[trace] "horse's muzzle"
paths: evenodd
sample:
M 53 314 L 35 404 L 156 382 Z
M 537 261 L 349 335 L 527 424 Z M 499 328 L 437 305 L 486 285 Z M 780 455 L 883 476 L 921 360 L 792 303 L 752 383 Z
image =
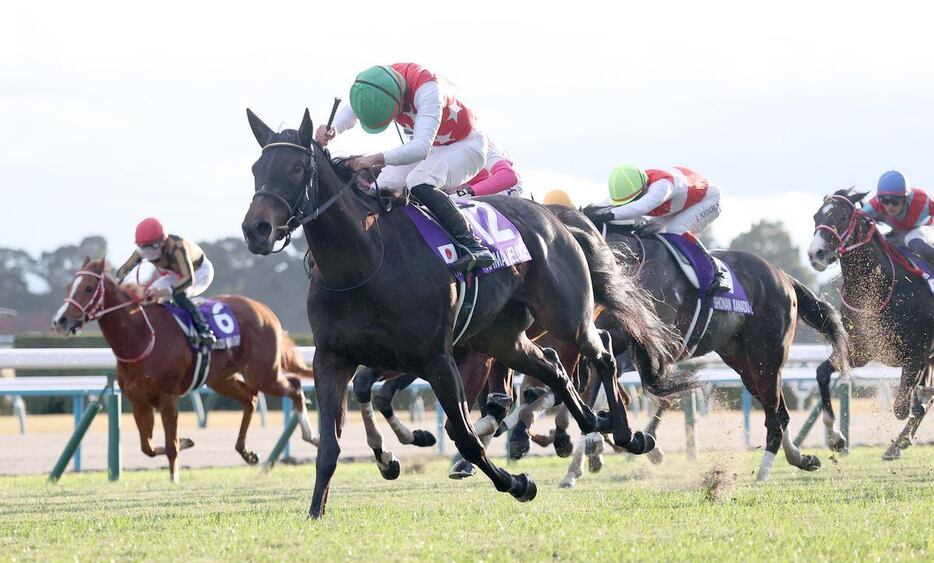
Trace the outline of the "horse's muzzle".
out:
M 249 250 L 252 254 L 266 255 L 270 254 L 273 248 L 274 239 L 272 235 L 273 231 L 272 225 L 265 221 L 260 220 L 247 223 L 245 221 L 242 225 L 242 231 Z

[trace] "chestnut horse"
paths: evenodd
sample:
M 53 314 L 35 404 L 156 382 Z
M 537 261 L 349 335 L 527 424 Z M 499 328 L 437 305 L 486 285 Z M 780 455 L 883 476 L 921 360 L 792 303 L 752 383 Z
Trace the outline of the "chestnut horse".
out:
M 196 357 L 171 312 L 161 305 L 150 303 L 127 286 L 119 286 L 109 273 L 103 259 L 86 259 L 67 290 L 68 296 L 53 319 L 53 329 L 63 335 L 75 334 L 88 321 L 97 320 L 102 333 L 117 358 L 117 378 L 121 390 L 133 406 L 133 414 L 139 431 L 142 451 L 148 456 L 167 455 L 171 480 L 178 482 L 177 456 L 180 450 L 194 447 L 193 440 L 177 437 L 178 399 L 191 387 Z M 216 299 L 230 306 L 241 327 L 241 345 L 231 349 L 213 351 L 206 384 L 220 394 L 240 402 L 243 408 L 243 416 L 235 449 L 249 465 L 258 463 L 258 454 L 245 448 L 245 440 L 258 392 L 280 397 L 288 395 L 299 413 L 303 439 L 317 445 L 312 433 L 299 379 L 282 371 L 308 377 L 313 376 L 294 344 L 283 332 L 278 318 L 266 305 L 241 296 L 221 296 Z M 165 447 L 152 447 L 152 437 L 154 422 L 153 408 L 160 411 L 165 437 Z

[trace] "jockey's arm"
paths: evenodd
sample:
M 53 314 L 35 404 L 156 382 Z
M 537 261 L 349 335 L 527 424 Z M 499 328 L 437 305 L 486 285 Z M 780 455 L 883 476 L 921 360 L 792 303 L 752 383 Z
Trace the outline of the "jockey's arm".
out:
M 498 193 L 515 186 L 519 183 L 518 177 L 508 160 L 501 159 L 490 167 L 489 171 L 489 175 L 473 184 L 468 183 L 475 196 L 491 195 Z
M 142 256 L 135 249 L 130 258 L 116 271 L 115 276 L 118 283 L 122 283 L 122 282 L 131 270 L 135 267 L 142 261 Z
M 173 293 L 177 293 L 184 290 L 192 284 L 194 280 L 194 266 L 191 249 L 186 241 L 182 240 L 172 250 L 173 254 L 172 261 L 179 269 L 175 272 L 179 278 L 172 286 Z
M 332 124 L 332 128 L 336 134 L 340 134 L 354 127 L 357 123 L 357 119 L 350 105 L 347 105 L 338 111 Z
M 614 219 L 619 221 L 636 219 L 646 216 L 673 196 L 673 185 L 668 180 L 660 180 L 650 185 L 644 195 L 640 198 L 630 203 L 611 208 L 610 211 L 614 215 Z
M 437 81 L 429 81 L 422 85 L 416 92 L 414 98 L 414 110 L 416 114 L 414 121 L 412 138 L 409 142 L 401 146 L 382 153 L 385 165 L 405 165 L 420 162 L 429 156 L 440 126 L 443 104 L 443 99 Z

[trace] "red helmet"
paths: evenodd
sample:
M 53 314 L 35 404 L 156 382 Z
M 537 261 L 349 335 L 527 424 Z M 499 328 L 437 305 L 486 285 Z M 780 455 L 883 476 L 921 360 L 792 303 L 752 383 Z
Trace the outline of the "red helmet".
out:
M 161 241 L 165 238 L 165 233 L 162 225 L 156 218 L 147 218 L 140 222 L 136 229 L 135 236 L 136 245 L 141 245 L 150 244 L 154 242 Z

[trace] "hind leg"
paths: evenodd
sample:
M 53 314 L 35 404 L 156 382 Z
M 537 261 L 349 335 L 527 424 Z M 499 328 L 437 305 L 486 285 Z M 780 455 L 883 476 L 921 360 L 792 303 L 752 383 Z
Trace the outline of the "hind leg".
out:
M 778 416 L 782 426 L 782 446 L 788 463 L 805 471 L 814 471 L 820 468 L 821 463 L 818 457 L 812 455 L 802 454 L 798 448 L 793 442 L 787 427 L 790 417 L 782 394 L 780 400 L 778 412 Z
M 141 449 L 144 454 L 150 457 L 164 454 L 164 448 L 159 448 L 159 452 L 154 448 L 152 443 L 152 439 L 154 424 L 154 415 L 152 407 L 142 402 L 130 401 L 134 405 L 133 414 L 138 430 L 140 438 Z
M 254 452 L 247 449 L 245 445 L 246 436 L 255 407 L 256 399 L 256 392 L 251 389 L 243 382 L 231 376 L 225 379 L 210 382 L 210 386 L 218 393 L 238 401 L 243 409 L 243 414 L 236 444 L 235 449 L 248 464 L 253 465 L 259 461 L 258 455 Z
M 934 388 L 928 387 L 917 387 L 913 396 L 911 412 L 904 428 L 883 455 L 883 459 L 888 461 L 902 459 L 902 450 L 911 446 L 916 432 L 926 414 L 934 404 Z
M 397 479 L 401 472 L 401 465 L 397 457 L 390 451 L 383 449 L 383 438 L 375 418 L 375 413 L 372 403 L 372 389 L 377 381 L 384 378 L 388 372 L 366 367 L 356 373 L 352 383 L 354 393 L 359 404 L 366 434 L 367 445 L 373 450 L 378 469 L 384 479 L 391 480 Z
M 833 407 L 831 393 L 831 376 L 836 370 L 831 358 L 823 362 L 818 366 L 816 377 L 820 393 L 822 409 L 822 418 L 825 429 L 825 434 L 829 448 L 833 451 L 844 452 L 847 448 L 846 440 L 836 427 L 836 419 Z
M 316 446 L 318 445 L 318 440 L 314 435 L 309 418 L 306 401 L 301 385 L 301 380 L 293 375 L 276 374 L 276 379 L 270 378 L 257 386 L 258 390 L 270 396 L 282 397 L 287 396 L 292 400 L 293 409 L 299 416 L 299 426 L 303 440 Z
M 177 417 L 178 415 L 177 404 L 178 397 L 174 395 L 164 394 L 160 398 L 159 408 L 165 435 L 165 445 L 164 452 L 168 459 L 170 475 L 171 480 L 175 483 L 179 482 L 178 464 L 177 459 L 180 448 L 177 433 Z
M 386 419 L 400 443 L 420 447 L 430 447 L 436 444 L 436 438 L 430 431 L 419 429 L 411 430 L 397 417 L 392 406 L 392 401 L 397 394 L 407 388 L 416 380 L 417 376 L 410 374 L 404 374 L 384 382 L 374 398 L 374 405 Z

